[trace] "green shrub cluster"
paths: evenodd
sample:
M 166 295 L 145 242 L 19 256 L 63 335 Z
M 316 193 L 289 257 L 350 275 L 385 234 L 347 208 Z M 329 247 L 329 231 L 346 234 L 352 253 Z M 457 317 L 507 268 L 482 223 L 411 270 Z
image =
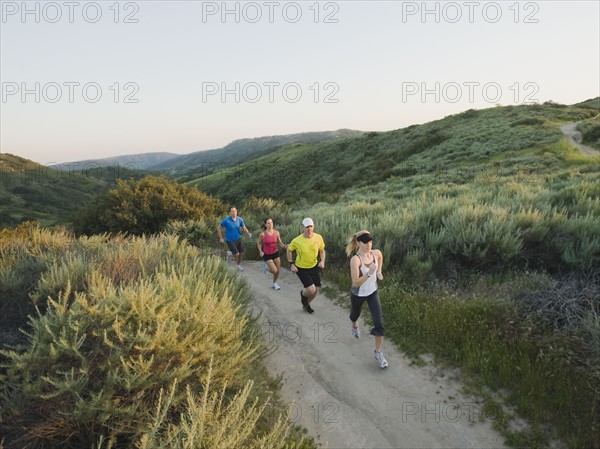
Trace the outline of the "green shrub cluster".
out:
M 33 305 L 29 298 L 34 291 L 41 276 L 47 269 L 49 262 L 61 256 L 72 240 L 71 234 L 66 230 L 59 228 L 49 231 L 40 227 L 37 222 L 25 222 L 14 228 L 4 228 L 0 230 L 0 323 L 5 326 L 18 328 L 23 323 L 29 313 L 34 312 Z
M 600 199 L 598 183 L 591 180 L 595 174 L 531 184 L 507 181 L 500 190 L 497 185 L 442 186 L 399 203 L 384 197 L 370 202 L 363 200 L 341 202 L 335 205 L 316 205 L 291 214 L 291 223 L 280 228 L 285 241 L 297 234 L 298 224 L 305 214 L 316 219 L 316 231 L 324 235 L 330 260 L 345 260 L 344 247 L 346 237 L 359 230 L 368 229 L 374 234 L 376 246 L 383 249 L 388 267 L 397 267 L 411 279 L 417 274 L 438 274 L 444 277 L 454 271 L 463 269 L 486 271 L 534 268 L 553 272 L 597 269 L 600 265 L 600 229 L 597 225 L 600 215 Z
M 581 132 L 583 137 L 582 142 L 587 145 L 600 150 L 600 115 L 592 119 L 586 120 L 579 123 L 577 129 Z
M 216 236 L 215 226 L 211 221 L 205 220 L 179 220 L 168 222 L 164 229 L 164 233 L 176 235 L 181 239 L 184 239 L 193 246 L 204 249 L 212 247 Z
M 201 257 L 197 249 L 181 242 L 175 236 L 129 237 L 101 235 L 76 239 L 66 234 L 33 227 L 13 231 L 13 235 L 0 240 L 8 258 L 3 258 L 2 277 L 20 282 L 29 263 L 27 255 L 36 254 L 40 263 L 34 276 L 27 278 L 32 284 L 29 294 L 38 306 L 27 327 L 27 343 L 0 351 L 2 362 L 0 374 L 0 429 L 6 448 L 124 448 L 137 447 L 146 449 L 168 447 L 196 448 L 284 447 L 288 431 L 287 424 L 282 416 L 274 417 L 268 426 L 255 424 L 264 418 L 268 398 L 260 395 L 248 379 L 262 351 L 255 326 L 243 309 L 250 299 L 248 285 L 228 271 L 222 261 L 213 257 Z
M 149 176 L 137 181 L 132 180 L 128 181 L 119 180 L 116 188 L 101 196 L 83 208 L 74 220 L 74 226 L 77 233 L 94 234 L 105 232 L 123 232 L 136 235 L 151 234 L 162 231 L 169 221 L 194 219 L 195 220 L 212 219 L 223 207 L 222 203 L 195 189 L 180 184 L 163 176 Z

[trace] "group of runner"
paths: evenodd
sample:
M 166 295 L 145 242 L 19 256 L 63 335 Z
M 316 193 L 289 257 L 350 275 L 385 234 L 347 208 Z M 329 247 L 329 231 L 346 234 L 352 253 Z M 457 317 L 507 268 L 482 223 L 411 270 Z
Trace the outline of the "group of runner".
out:
M 324 240 L 321 235 L 314 232 L 314 221 L 308 217 L 302 220 L 303 232 L 286 245 L 282 240 L 279 232 L 274 227 L 273 218 L 267 218 L 263 223 L 263 230 L 258 237 L 257 246 L 264 263 L 264 270 L 271 273 L 273 277 L 272 289 L 281 290 L 278 283 L 281 267 L 279 248 L 285 249 L 291 271 L 297 275 L 303 286 L 300 295 L 303 310 L 310 314 L 314 313 L 311 303 L 316 297 L 321 286 L 320 272 L 325 268 L 326 253 Z M 352 282 L 351 291 L 351 307 L 350 318 L 352 335 L 356 338 L 360 338 L 360 329 L 357 322 L 361 312 L 363 304 L 367 302 L 373 321 L 373 327 L 369 333 L 375 337 L 375 357 L 382 369 L 389 365 L 382 353 L 384 332 L 382 312 L 378 291 L 377 281 L 382 279 L 383 256 L 380 250 L 372 248 L 373 238 L 368 230 L 360 230 L 347 239 L 345 251 L 350 258 L 350 270 Z M 244 248 L 241 239 L 241 231 L 245 232 L 249 238 L 253 238 L 242 217 L 238 216 L 236 207 L 231 207 L 228 215 L 216 228 L 221 243 L 226 243 L 228 249 L 235 261 L 236 267 L 239 271 L 245 271 L 241 264 Z M 225 229 L 225 238 L 222 237 Z

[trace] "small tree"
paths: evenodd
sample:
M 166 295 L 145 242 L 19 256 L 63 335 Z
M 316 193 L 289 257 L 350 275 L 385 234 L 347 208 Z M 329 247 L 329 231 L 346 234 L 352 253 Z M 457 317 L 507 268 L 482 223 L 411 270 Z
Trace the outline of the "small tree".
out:
M 117 187 L 102 195 L 81 210 L 74 220 L 75 229 L 78 233 L 91 234 L 106 232 L 125 232 L 136 235 L 159 233 L 170 220 L 204 220 L 213 218 L 217 212 L 223 209 L 221 202 L 201 192 L 195 188 L 191 188 L 169 179 L 164 176 L 149 176 L 140 180 L 118 181 Z

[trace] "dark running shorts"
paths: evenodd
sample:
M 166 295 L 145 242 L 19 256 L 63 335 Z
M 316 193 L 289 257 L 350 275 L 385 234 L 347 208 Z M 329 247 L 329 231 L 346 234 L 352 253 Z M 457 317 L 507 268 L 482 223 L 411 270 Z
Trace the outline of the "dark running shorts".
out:
M 265 261 L 269 260 L 273 260 L 279 258 L 280 256 L 279 252 L 274 252 L 276 253 L 268 254 L 264 254 L 263 256 L 263 260 Z
M 233 241 L 226 241 L 227 246 L 233 255 L 244 252 L 244 249 L 240 238 L 239 240 Z
M 298 270 L 297 275 L 305 288 L 310 286 L 314 284 L 317 287 L 321 287 L 320 270 L 316 264 L 313 268 L 307 269 L 297 267 Z

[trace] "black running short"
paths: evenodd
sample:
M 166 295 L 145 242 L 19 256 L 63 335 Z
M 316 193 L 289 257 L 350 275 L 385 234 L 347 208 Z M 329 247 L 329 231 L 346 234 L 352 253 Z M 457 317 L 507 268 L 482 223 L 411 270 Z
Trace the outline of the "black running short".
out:
M 306 269 L 297 267 L 298 272 L 296 273 L 305 288 L 314 285 L 317 287 L 321 287 L 320 270 L 316 264 L 313 268 Z

